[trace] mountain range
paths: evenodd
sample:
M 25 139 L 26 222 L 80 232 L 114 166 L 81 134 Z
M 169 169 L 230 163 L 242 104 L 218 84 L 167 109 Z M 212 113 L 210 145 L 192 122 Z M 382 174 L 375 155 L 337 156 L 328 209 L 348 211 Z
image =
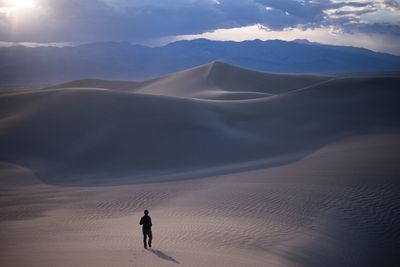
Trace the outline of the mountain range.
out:
M 349 73 L 369 73 L 396 72 L 400 71 L 400 56 L 376 52 L 362 48 L 326 45 L 299 40 L 289 42 L 277 40 L 262 41 L 258 40 L 240 42 L 224 41 L 214 41 L 202 39 L 188 41 L 180 41 L 159 47 L 149 47 L 131 44 L 127 42 L 113 42 L 93 43 L 76 46 L 56 47 L 39 47 L 33 48 L 21 46 L 4 47 L 0 48 L 0 87 L 19 86 L 38 84 L 49 84 L 87 78 L 129 80 L 144 80 L 168 74 L 211 62 L 216 60 L 259 71 L 280 73 L 327 74 L 331 75 Z

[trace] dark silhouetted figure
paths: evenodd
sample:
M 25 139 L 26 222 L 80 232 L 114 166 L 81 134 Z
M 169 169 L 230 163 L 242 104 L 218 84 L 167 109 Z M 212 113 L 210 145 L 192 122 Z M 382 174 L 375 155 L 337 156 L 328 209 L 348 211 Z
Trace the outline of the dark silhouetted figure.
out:
M 150 248 L 151 247 L 152 239 L 152 233 L 151 229 L 152 225 L 151 218 L 152 217 L 148 216 L 148 210 L 145 210 L 144 213 L 145 214 L 141 219 L 139 224 L 142 225 L 143 238 L 144 248 L 147 249 L 147 235 L 149 238 L 148 244 Z

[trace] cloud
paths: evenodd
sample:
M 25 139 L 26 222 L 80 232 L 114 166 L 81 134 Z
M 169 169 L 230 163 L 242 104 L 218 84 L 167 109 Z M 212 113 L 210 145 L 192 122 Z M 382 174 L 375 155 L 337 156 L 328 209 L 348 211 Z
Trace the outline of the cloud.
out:
M 119 2 L 106 2 L 98 0 L 89 1 L 67 0 L 37 0 L 36 8 L 23 16 L 19 14 L 13 14 L 7 18 L 3 18 L 1 22 L 0 39 L 4 40 L 25 41 L 51 41 L 56 42 L 79 41 L 114 40 L 138 40 L 148 38 L 154 38 L 162 36 L 198 32 L 212 29 L 221 25 L 223 20 L 219 11 L 213 7 L 213 2 L 202 1 L 190 3 L 189 1 L 146 1 L 133 1 L 129 3 Z
M 347 33 L 366 33 L 394 35 L 399 34 L 400 24 L 399 14 L 400 4 L 399 0 L 378 0 L 374 1 L 364 0 L 146 0 L 93 0 L 89 1 L 75 0 L 35 0 L 35 7 L 28 9 L 23 9 L 7 14 L 1 11 L 7 4 L 5 0 L 0 0 L 0 41 L 33 42 L 84 42 L 118 40 L 125 40 L 133 42 L 147 42 L 173 36 L 201 34 L 219 29 L 231 29 L 245 27 L 253 25 L 260 25 L 274 31 L 282 31 L 288 28 L 314 29 L 323 28 L 335 28 Z
M 274 30 L 266 28 L 262 25 L 258 24 L 258 25 L 227 29 L 220 29 L 213 31 L 200 34 L 190 35 L 184 35 L 178 36 L 173 40 L 189 40 L 203 38 L 220 41 L 229 40 L 234 41 L 255 40 L 253 39 L 268 40 L 272 40 L 276 39 L 288 41 L 292 41 L 300 39 L 306 39 L 312 42 L 316 42 L 324 44 L 339 45 L 362 47 L 376 51 L 383 51 L 394 54 L 400 55 L 400 46 L 396 45 L 400 42 L 400 38 L 396 36 L 378 33 L 373 34 L 360 32 L 354 33 L 345 32 L 333 27 L 327 27 L 311 28 L 305 29 L 300 27 L 292 28 L 287 28 L 283 30 Z

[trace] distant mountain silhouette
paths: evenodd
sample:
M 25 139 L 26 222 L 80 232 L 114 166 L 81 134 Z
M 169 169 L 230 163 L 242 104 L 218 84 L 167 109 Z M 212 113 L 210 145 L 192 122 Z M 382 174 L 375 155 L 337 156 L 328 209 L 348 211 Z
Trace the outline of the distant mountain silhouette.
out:
M 300 40 L 289 42 L 277 40 L 263 41 L 226 42 L 199 39 L 195 40 L 174 42 L 165 46 L 152 48 L 123 42 L 114 42 L 94 43 L 71 47 L 57 48 L 53 47 L 30 48 L 21 46 L 7 47 L 0 48 L 0 86 L 61 82 L 86 78 L 109 79 L 140 80 L 148 79 L 204 64 L 217 60 L 260 71 L 287 73 L 337 74 L 348 73 L 377 72 L 400 72 L 400 57 L 388 54 L 375 52 L 361 48 L 326 45 Z

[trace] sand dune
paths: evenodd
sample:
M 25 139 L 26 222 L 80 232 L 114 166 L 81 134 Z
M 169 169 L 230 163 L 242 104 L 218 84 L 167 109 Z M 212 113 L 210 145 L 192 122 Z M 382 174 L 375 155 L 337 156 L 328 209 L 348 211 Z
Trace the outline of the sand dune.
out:
M 56 85 L 47 88 L 103 88 L 117 90 L 128 90 L 143 94 L 160 95 L 176 97 L 182 97 L 227 100 L 235 100 L 257 98 L 286 92 L 292 90 L 301 88 L 322 82 L 334 78 L 327 76 L 295 75 L 275 74 L 266 73 L 249 70 L 217 61 L 204 65 L 159 78 L 142 82 L 95 80 L 91 79 L 87 80 L 80 80 Z
M 375 266 L 399 266 L 400 211 L 400 135 L 399 76 L 349 77 L 321 77 L 259 73 L 215 62 L 203 66 L 145 82 L 82 80 L 43 89 L 0 93 L 0 266 L 176 266 Z M 149 208 L 154 221 L 155 247 L 145 252 L 141 246 L 141 234 L 137 223 L 144 208 Z
M 210 93 L 210 72 L 214 73 L 212 80 L 224 80 L 222 73 L 224 68 L 239 70 L 234 67 L 214 63 L 149 82 L 135 91 L 98 88 L 65 88 L 5 93 L 0 95 L 1 122 L 0 129 L 1 160 L 16 163 L 32 169 L 44 182 L 53 184 L 110 183 L 121 183 L 143 181 L 150 178 L 194 171 L 202 171 L 223 166 L 230 168 L 238 163 L 274 160 L 278 157 L 294 160 L 329 142 L 354 134 L 399 131 L 398 119 L 400 94 L 397 89 L 400 77 L 338 78 L 321 82 L 321 76 L 314 79 L 287 75 L 285 82 L 282 75 L 273 76 L 265 91 L 275 83 L 285 93 L 264 96 L 267 92 L 258 92 L 258 99 L 248 98 L 248 94 L 237 95 L 235 100 L 200 99 L 193 96 L 200 94 L 215 95 L 216 91 Z M 255 86 L 250 83 L 248 92 L 255 92 L 262 82 L 254 79 Z M 272 75 L 255 73 L 265 80 Z M 250 71 L 244 71 L 245 80 Z M 235 73 L 234 77 L 240 77 L 239 73 Z M 182 87 L 173 87 L 179 83 Z
M 158 95 L 211 99 L 230 100 L 247 99 L 263 97 L 300 88 L 328 80 L 332 77 L 325 76 L 287 75 L 277 74 L 271 74 L 247 70 L 217 61 L 212 63 L 180 72 L 161 78 L 150 81 L 137 91 L 140 93 Z

